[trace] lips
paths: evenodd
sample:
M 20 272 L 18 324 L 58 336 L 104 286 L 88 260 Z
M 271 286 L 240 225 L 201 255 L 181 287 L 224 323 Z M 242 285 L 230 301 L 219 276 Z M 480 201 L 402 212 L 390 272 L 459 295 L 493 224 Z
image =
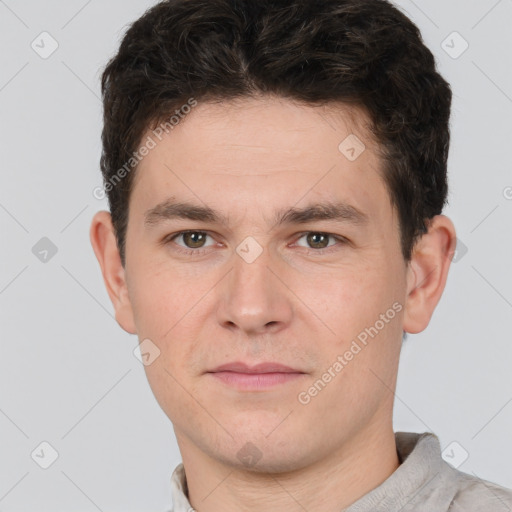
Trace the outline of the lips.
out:
M 304 372 L 276 362 L 266 362 L 251 366 L 248 365 L 242 362 L 232 362 L 219 366 L 214 369 L 209 371 L 209 373 L 228 372 L 251 374 L 280 373 L 304 373 Z
M 304 378 L 305 373 L 301 371 L 279 363 L 273 362 L 266 362 L 251 366 L 242 362 L 231 362 L 218 367 L 206 373 L 212 378 L 226 386 L 239 392 L 248 392 L 252 393 L 269 392 L 275 390 L 286 389 L 286 386 L 291 385 L 298 380 Z

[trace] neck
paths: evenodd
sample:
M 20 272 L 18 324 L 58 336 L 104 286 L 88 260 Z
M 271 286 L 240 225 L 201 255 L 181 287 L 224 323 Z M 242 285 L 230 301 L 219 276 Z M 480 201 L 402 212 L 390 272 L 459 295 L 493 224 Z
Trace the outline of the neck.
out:
M 176 434 L 186 473 L 189 501 L 197 512 L 263 512 L 269 510 L 285 510 L 289 512 L 338 512 L 350 505 L 385 481 L 400 466 L 391 422 L 385 429 L 380 424 L 378 429 L 369 427 L 332 451 L 330 456 L 300 469 L 281 473 L 261 473 L 225 464 L 208 456 L 177 431 Z

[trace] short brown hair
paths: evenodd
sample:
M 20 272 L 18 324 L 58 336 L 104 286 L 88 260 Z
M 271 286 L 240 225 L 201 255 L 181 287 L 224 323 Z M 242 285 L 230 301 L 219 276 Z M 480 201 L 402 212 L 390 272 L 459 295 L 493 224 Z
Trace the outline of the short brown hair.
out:
M 411 20 L 386 0 L 166 0 L 155 5 L 130 26 L 123 38 L 118 53 L 107 63 L 101 81 L 104 110 L 103 149 L 100 163 L 107 194 L 121 260 L 125 265 L 125 239 L 133 172 L 129 172 L 112 187 L 112 178 L 132 157 L 148 128 L 154 127 L 193 97 L 196 101 L 229 100 L 260 94 L 272 94 L 313 105 L 342 102 L 360 106 L 369 116 L 372 131 L 385 159 L 384 177 L 391 201 L 398 211 L 402 253 L 406 262 L 410 260 L 415 242 L 427 229 L 429 219 L 442 212 L 447 196 L 447 162 L 450 138 L 449 121 L 452 96 L 450 86 L 438 73 L 433 55 L 424 44 L 419 30 Z

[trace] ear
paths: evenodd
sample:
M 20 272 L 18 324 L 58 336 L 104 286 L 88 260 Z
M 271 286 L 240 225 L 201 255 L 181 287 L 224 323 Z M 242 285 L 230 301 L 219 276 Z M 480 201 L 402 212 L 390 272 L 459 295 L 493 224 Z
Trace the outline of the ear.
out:
M 407 295 L 405 306 L 403 329 L 409 333 L 417 333 L 423 331 L 428 325 L 435 308 L 439 301 L 444 290 L 450 265 L 456 248 L 456 233 L 452 221 L 444 215 L 437 215 L 430 222 L 428 232 L 419 239 L 414 248 L 407 272 Z
M 104 281 L 106 288 L 115 310 L 115 318 L 119 325 L 127 332 L 132 334 L 136 334 L 136 332 L 132 309 L 128 294 L 126 282 L 125 270 L 122 264 L 111 219 L 110 213 L 106 211 L 99 211 L 93 217 L 90 230 L 90 240 L 97 259 L 100 265 Z

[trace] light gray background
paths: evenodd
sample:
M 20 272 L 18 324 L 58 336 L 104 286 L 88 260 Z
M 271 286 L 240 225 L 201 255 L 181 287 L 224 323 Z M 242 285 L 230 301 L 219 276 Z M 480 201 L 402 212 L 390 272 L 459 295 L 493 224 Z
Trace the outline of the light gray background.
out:
M 101 183 L 99 167 L 101 120 L 99 78 L 103 67 L 116 50 L 127 24 L 141 15 L 153 2 L 146 0 L 110 0 L 26 1 L 0 0 L 0 131 L 1 157 L 0 222 L 1 230 L 0 307 L 2 335 L 0 365 L 0 511 L 167 511 L 171 506 L 169 479 L 174 468 L 181 460 L 171 425 L 152 395 L 141 364 L 132 354 L 138 340 L 118 327 L 87 235 L 92 215 L 107 204 L 94 198 L 91 191 Z M 511 139 L 512 92 L 511 49 L 512 0 L 401 1 L 397 4 L 417 23 L 454 92 L 449 205 L 445 213 L 451 217 L 467 253 L 459 249 L 457 262 L 452 264 L 446 290 L 426 332 L 410 336 L 404 346 L 396 395 L 395 430 L 435 431 L 446 449 L 454 461 L 470 455 L 459 469 L 512 488 L 512 382 L 510 370 L 512 355 L 512 241 L 512 206 Z M 60 456 L 48 469 L 42 469 L 30 455 L 44 440 L 51 444 Z M 30 45 L 47 30 L 60 46 L 47 60 L 40 57 Z M 31 250 L 42 237 L 48 237 L 59 250 L 44 263 Z M 454 30 L 470 44 L 460 57 L 463 43 Z

